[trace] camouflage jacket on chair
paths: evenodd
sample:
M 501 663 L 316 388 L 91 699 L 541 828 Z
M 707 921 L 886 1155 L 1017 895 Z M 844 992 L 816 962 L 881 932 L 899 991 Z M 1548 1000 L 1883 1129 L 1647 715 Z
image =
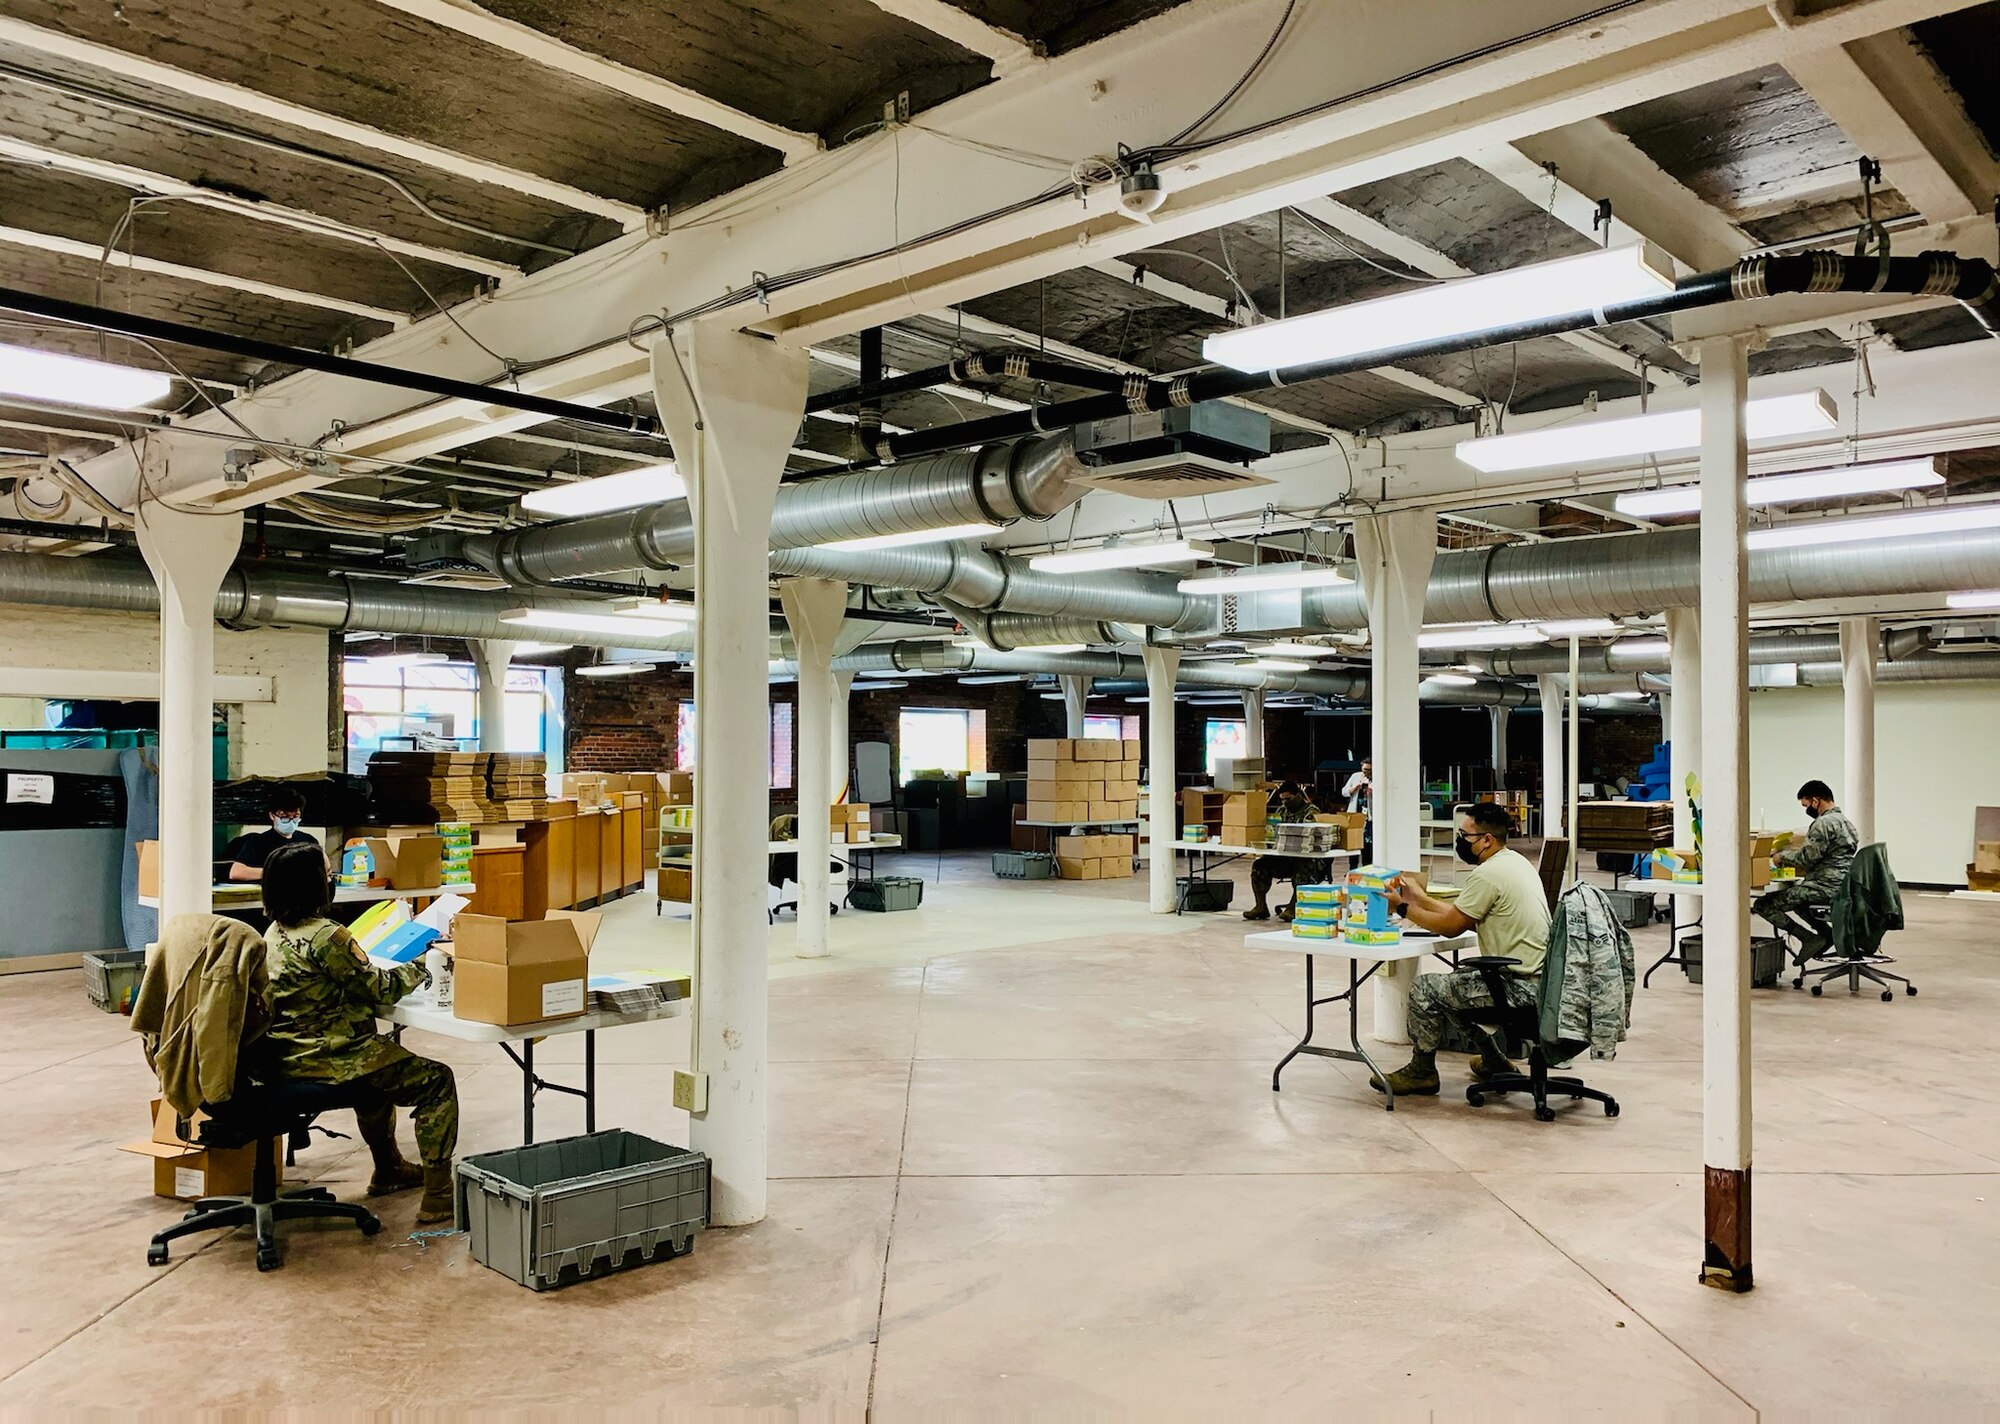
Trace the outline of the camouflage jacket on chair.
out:
M 1540 1039 L 1554 1061 L 1565 1061 L 1587 1045 L 1594 1059 L 1614 1058 L 1617 1044 L 1626 1037 L 1636 977 L 1633 942 L 1601 888 L 1581 882 L 1559 898 L 1552 920 L 1539 997 Z

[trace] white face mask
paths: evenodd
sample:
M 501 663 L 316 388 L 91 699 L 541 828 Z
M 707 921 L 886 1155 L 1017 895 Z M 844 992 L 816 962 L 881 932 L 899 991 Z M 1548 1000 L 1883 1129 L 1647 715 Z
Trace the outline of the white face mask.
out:
M 301 823 L 298 818 L 279 817 L 274 819 L 274 829 L 282 836 L 289 838 L 298 831 Z

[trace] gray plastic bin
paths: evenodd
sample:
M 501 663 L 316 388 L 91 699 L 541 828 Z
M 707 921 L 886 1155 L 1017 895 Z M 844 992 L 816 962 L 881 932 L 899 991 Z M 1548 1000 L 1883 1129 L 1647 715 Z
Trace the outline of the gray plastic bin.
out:
M 1776 988 L 1787 959 L 1786 947 L 1782 941 L 1774 937 L 1752 936 L 1752 988 Z M 1679 947 L 1685 975 L 1691 984 L 1703 983 L 1703 935 L 1690 934 L 1681 936 Z
M 1054 867 L 1054 857 L 1045 853 L 1002 851 L 992 855 L 992 870 L 996 877 L 1015 879 L 1039 879 L 1052 878 Z
M 1657 909 L 1656 896 L 1650 892 L 1622 889 L 1605 889 L 1605 894 L 1622 924 L 1628 928 L 1644 927 L 1653 921 Z
M 707 1155 L 615 1129 L 468 1157 L 457 1168 L 457 1225 L 469 1232 L 473 1259 L 538 1291 L 577 1279 L 690 1252 L 695 1234 L 708 1222 L 710 1164 Z
M 82 956 L 83 981 L 88 998 L 97 1007 L 108 1012 L 129 1014 L 144 972 L 145 954 L 139 951 L 107 951 L 98 953 L 87 953 Z

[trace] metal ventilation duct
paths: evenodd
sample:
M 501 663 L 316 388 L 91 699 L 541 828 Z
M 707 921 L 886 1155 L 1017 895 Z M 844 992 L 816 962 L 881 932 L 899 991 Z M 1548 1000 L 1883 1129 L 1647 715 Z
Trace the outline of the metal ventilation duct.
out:
M 1753 665 L 1822 662 L 1838 662 L 1840 655 L 1838 634 L 1785 634 L 1754 635 L 1748 641 L 1748 662 Z M 1520 650 L 1455 654 L 1456 659 L 1474 658 L 1489 675 L 1500 677 L 1568 672 L 1569 656 L 1567 642 Z M 1671 662 L 1666 652 L 1625 652 L 1617 642 L 1586 645 L 1579 648 L 1579 672 L 1617 674 L 1668 672 Z M 1886 659 L 1894 661 L 1920 653 L 1932 646 L 1928 628 L 1888 630 L 1882 639 Z

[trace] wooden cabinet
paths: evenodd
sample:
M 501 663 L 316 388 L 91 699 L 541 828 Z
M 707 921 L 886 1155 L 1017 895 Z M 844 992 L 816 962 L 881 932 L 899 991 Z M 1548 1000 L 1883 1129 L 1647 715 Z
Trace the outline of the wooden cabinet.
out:
M 580 809 L 575 821 L 575 832 L 573 842 L 574 870 L 573 904 L 584 905 L 596 900 L 602 892 L 602 866 L 604 850 L 604 830 L 608 818 L 600 811 Z
M 517 920 L 527 917 L 525 885 L 525 844 L 502 844 L 475 846 L 473 853 L 473 879 L 476 889 L 470 900 L 468 912 Z
M 511 908 L 484 911 L 514 918 L 541 919 L 549 910 L 593 905 L 643 885 L 644 853 L 642 798 L 634 792 L 617 797 L 623 804 L 606 811 L 580 810 L 571 802 L 553 802 L 548 819 L 522 823 L 515 832 L 517 843 L 481 844 L 477 864 L 482 875 L 488 858 L 504 864 L 506 851 L 517 857 L 518 910 L 513 899 L 495 901 Z M 509 876 L 505 869 L 496 872 L 503 882 Z

